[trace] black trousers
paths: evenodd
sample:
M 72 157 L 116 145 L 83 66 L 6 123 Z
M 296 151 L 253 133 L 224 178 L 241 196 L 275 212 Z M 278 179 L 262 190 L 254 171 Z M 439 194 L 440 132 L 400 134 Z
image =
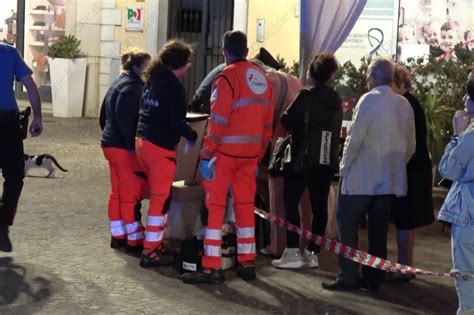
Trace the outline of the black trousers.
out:
M 319 235 L 324 236 L 327 223 L 327 218 L 328 196 L 331 183 L 332 173 L 329 169 L 316 167 L 310 170 L 307 174 L 301 175 L 295 175 L 284 177 L 284 204 L 286 220 L 296 226 L 300 226 L 299 204 L 302 195 L 306 187 L 308 187 L 310 195 L 313 216 L 311 232 Z M 300 236 L 294 232 L 287 231 L 287 248 L 298 248 Z M 320 247 L 311 242 L 308 247 L 308 250 L 319 253 Z
M 9 226 L 13 224 L 14 219 L 23 184 L 24 172 L 24 156 L 23 145 L 17 113 L 15 112 L 0 112 L 0 167 L 4 178 L 2 200 L 0 207 L 0 226 Z
M 337 225 L 339 236 L 339 241 L 356 249 L 358 244 L 358 228 L 362 218 L 367 214 L 368 220 L 368 236 L 369 246 L 368 253 L 381 258 L 387 258 L 387 235 L 393 198 L 393 195 L 346 195 L 340 194 L 336 214 Z M 341 270 L 338 278 L 348 285 L 357 285 L 359 282 L 359 265 L 339 255 L 339 263 Z M 362 271 L 363 278 L 366 279 L 371 286 L 376 287 L 380 286 L 384 276 L 385 272 L 369 267 L 363 266 Z

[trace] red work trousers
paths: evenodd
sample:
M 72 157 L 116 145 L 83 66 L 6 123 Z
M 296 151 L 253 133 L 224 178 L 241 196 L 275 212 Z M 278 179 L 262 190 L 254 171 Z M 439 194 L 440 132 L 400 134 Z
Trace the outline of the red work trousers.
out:
M 206 195 L 205 201 L 208 211 L 208 223 L 204 243 L 204 255 L 202 261 L 202 267 L 212 269 L 221 269 L 221 260 L 222 226 L 226 207 L 228 190 L 231 188 L 234 200 L 234 207 L 237 231 L 237 247 L 238 261 L 241 263 L 253 263 L 256 257 L 255 236 L 254 201 L 256 189 L 256 170 L 258 158 L 236 158 L 217 153 L 216 156 L 214 179 L 208 181 L 204 179 L 203 184 Z
M 114 238 L 123 239 L 128 239 L 128 245 L 133 246 L 139 246 L 143 243 L 144 233 L 144 229 L 141 222 L 137 217 L 135 211 L 135 207 L 139 201 L 143 198 L 146 193 L 147 187 L 146 181 L 135 175 L 135 171 L 140 170 L 136 156 L 125 149 L 110 147 L 103 147 L 104 156 L 109 161 L 111 188 L 108 203 L 108 214 L 110 222 L 111 233 Z
M 136 148 L 138 160 L 142 168 L 147 175 L 150 188 L 150 203 L 147 220 L 145 241 L 144 242 L 144 253 L 149 254 L 161 246 L 164 238 L 164 231 L 166 227 L 166 222 L 167 218 L 165 213 L 169 205 L 171 188 L 175 176 L 176 166 L 176 152 L 173 150 L 168 150 L 160 147 L 148 141 L 141 138 L 136 138 Z

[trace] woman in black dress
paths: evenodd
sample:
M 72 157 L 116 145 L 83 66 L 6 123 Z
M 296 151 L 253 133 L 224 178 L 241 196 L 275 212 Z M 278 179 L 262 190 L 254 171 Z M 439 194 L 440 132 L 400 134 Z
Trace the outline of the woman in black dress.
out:
M 407 196 L 395 199 L 392 211 L 392 220 L 395 224 L 397 229 L 398 261 L 400 264 L 412 266 L 413 264 L 415 236 L 415 229 L 424 226 L 434 223 L 434 216 L 432 194 L 433 177 L 432 166 L 427 144 L 427 132 L 425 115 L 422 107 L 418 100 L 409 92 L 411 85 L 411 80 L 410 73 L 404 66 L 396 65 L 394 80 L 392 84 L 392 89 L 397 93 L 404 96 L 410 103 L 414 112 L 416 136 L 416 149 L 415 153 L 407 164 L 408 189 Z M 393 282 L 408 281 L 412 278 L 408 275 L 396 274 L 391 274 L 388 280 Z

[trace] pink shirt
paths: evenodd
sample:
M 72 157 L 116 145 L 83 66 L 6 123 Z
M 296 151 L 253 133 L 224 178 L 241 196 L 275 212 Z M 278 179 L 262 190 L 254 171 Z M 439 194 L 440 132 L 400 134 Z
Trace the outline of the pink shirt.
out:
M 266 72 L 267 79 L 268 79 L 272 87 L 272 99 L 271 104 L 276 111 L 275 107 L 280 95 L 282 89 L 280 75 L 284 75 L 285 78 L 288 85 L 288 91 L 285 99 L 282 105 L 280 116 L 291 103 L 299 92 L 303 87 L 303 86 L 299 79 L 289 74 L 280 71 L 276 71 L 271 69 Z M 278 118 L 278 122 L 273 132 L 272 141 L 272 146 L 278 138 L 286 136 L 288 132 L 281 124 L 279 117 Z

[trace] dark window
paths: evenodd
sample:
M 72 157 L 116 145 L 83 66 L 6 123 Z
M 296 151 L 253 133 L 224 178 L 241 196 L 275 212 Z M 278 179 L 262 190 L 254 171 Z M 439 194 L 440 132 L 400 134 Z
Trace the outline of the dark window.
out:
M 200 33 L 202 29 L 202 11 L 193 9 L 181 9 L 178 14 L 179 14 L 178 25 L 178 32 L 196 33 Z

